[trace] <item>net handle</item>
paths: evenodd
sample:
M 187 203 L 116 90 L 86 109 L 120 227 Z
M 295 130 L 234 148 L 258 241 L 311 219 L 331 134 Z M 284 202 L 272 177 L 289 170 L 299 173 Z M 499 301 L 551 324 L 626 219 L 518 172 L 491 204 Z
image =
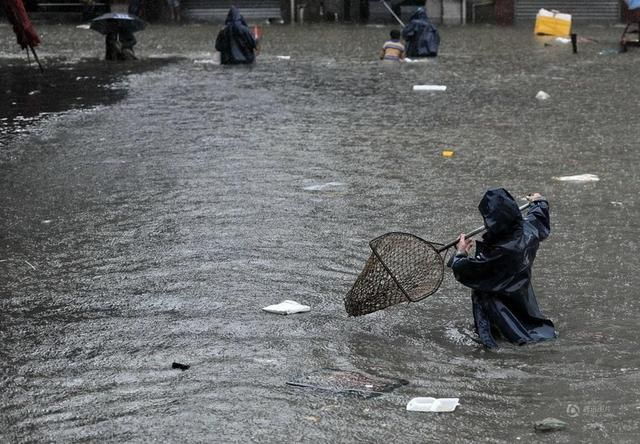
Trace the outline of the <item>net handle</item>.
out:
M 481 226 L 465 234 L 465 238 L 469 238 L 487 230 L 485 226 Z M 454 240 L 442 246 L 441 248 L 437 249 L 437 252 L 440 253 L 448 249 L 457 244 L 459 237 Z M 527 202 L 527 203 L 519 207 L 519 210 L 522 211 L 528 208 L 531 204 L 531 202 Z

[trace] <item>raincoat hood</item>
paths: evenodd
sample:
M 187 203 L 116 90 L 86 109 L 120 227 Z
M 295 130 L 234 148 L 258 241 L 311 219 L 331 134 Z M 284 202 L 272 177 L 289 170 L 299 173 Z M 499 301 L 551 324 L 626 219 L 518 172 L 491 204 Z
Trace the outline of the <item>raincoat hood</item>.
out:
M 425 8 L 421 7 L 416 10 L 412 16 L 411 15 L 410 21 L 417 20 L 429 21 Z
M 523 220 L 521 213 L 516 202 L 509 192 L 503 188 L 495 188 L 487 191 L 483 197 L 478 208 L 484 220 L 484 224 L 489 234 L 498 237 L 514 232 L 518 228 L 522 226 Z
M 231 6 L 225 21 L 225 25 L 230 25 L 236 22 L 241 22 L 244 26 L 248 26 L 247 25 L 245 21 L 238 8 L 234 6 Z

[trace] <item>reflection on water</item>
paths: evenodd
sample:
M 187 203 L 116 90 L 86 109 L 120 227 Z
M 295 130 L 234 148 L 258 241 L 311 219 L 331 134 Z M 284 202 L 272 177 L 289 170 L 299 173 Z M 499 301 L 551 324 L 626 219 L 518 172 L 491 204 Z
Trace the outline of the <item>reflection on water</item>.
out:
M 41 80 L 70 89 L 48 94 L 58 105 L 35 102 L 31 83 L 18 80 L 21 60 L 2 53 L 21 112 L 3 111 L 27 119 L 42 111 L 54 113 L 23 126 L 27 131 L 6 137 L 0 167 L 0 393 L 0 438 L 4 441 L 88 440 L 287 441 L 389 442 L 393 440 L 459 442 L 532 440 L 633 442 L 637 434 L 640 363 L 636 350 L 638 267 L 628 258 L 637 245 L 637 116 L 635 70 L 640 52 L 606 56 L 599 53 L 617 42 L 618 28 L 587 27 L 577 31 L 600 42 L 582 45 L 577 56 L 566 46 L 545 47 L 531 37 L 529 28 L 442 28 L 442 55 L 435 60 L 389 68 L 374 60 L 388 29 L 358 26 L 266 27 L 259 64 L 248 68 L 221 67 L 208 63 L 215 26 L 149 27 L 138 39 L 139 68 L 103 64 L 101 37 L 64 26 L 41 26 L 47 44 L 40 52 L 52 71 Z M 399 229 L 441 242 L 478 225 L 477 202 L 487 186 L 503 185 L 520 196 L 537 189 L 551 198 L 553 233 L 538 254 L 534 280 L 542 309 L 555 321 L 561 338 L 551 343 L 486 353 L 469 338 L 471 318 L 469 294 L 447 275 L 439 292 L 422 303 L 396 306 L 361 318 L 347 318 L 341 301 L 369 255 L 367 241 L 385 232 Z M 285 386 L 289 377 L 325 367 L 381 374 L 408 380 L 410 384 L 371 401 L 309 392 Z M 416 396 L 460 397 L 457 412 L 446 415 L 408 414 L 404 408 L 409 399 Z M 283 317 L 262 312 L 261 308 L 289 298 L 313 307 L 310 313 Z M 534 434 L 533 422 L 550 415 L 569 422 L 567 430 L 548 439 Z M 601 181 L 582 184 L 555 181 L 552 177 L 596 173 Z M 447 85 L 447 92 L 412 92 L 414 84 Z M 171 370 L 172 361 L 192 365 L 188 371 Z M 534 98 L 539 89 L 551 94 L 543 103 Z M 76 107 L 68 97 L 92 97 Z M 443 149 L 454 149 L 456 157 L 442 158 Z M 1 26 L 3 40 L 11 29 Z

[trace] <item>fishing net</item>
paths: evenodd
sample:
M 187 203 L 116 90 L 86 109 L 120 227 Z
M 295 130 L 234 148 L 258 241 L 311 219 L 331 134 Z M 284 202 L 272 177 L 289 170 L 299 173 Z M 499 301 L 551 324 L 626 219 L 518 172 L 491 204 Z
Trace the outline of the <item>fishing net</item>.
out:
M 436 292 L 442 282 L 444 271 L 444 259 L 437 248 L 443 245 L 429 242 L 409 233 L 391 232 L 370 241 L 371 254 L 365 266 L 353 286 L 344 299 L 346 311 L 351 316 L 359 316 L 374 312 L 402 302 L 415 302 L 423 299 Z

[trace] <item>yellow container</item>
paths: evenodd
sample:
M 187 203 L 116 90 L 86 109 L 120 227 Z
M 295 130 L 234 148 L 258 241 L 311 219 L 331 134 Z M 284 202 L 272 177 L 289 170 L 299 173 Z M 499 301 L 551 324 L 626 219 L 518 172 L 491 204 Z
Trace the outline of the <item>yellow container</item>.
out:
M 549 11 L 542 8 L 537 14 L 536 19 L 534 33 L 555 36 L 567 36 L 571 34 L 571 15 L 560 13 L 556 11 Z
M 446 150 L 442 151 L 442 156 L 445 157 L 453 157 L 455 154 L 455 152 L 451 150 Z

